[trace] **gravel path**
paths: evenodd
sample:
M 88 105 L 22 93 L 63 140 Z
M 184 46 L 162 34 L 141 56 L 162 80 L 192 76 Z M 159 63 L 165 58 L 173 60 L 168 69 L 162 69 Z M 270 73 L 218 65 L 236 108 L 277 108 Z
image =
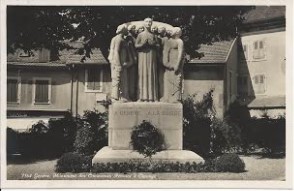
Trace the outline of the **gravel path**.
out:
M 53 160 L 41 161 L 33 163 L 27 164 L 9 164 L 7 167 L 7 178 L 11 180 L 20 179 L 34 180 L 45 179 L 90 179 L 145 179 L 170 180 L 174 179 L 179 180 L 285 180 L 285 158 L 279 159 L 261 158 L 258 156 L 243 156 L 241 157 L 244 161 L 246 166 L 246 172 L 240 173 L 130 173 L 126 174 L 116 173 L 101 173 L 97 174 L 87 173 L 54 173 L 54 167 L 57 160 Z

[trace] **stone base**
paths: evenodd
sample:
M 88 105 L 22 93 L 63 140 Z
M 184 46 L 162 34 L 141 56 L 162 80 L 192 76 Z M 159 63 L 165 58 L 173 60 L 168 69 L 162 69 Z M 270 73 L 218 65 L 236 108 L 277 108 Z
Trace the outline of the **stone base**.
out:
M 113 163 L 132 162 L 143 162 L 148 161 L 148 158 L 144 158 L 144 156 L 135 151 L 129 150 L 115 150 L 109 147 L 104 147 L 99 151 L 97 153 L 92 160 L 92 165 L 96 164 L 97 163 Z M 184 163 L 188 162 L 192 163 L 193 162 L 197 163 L 204 162 L 204 159 L 195 153 L 191 151 L 185 150 L 166 150 L 159 152 L 152 156 L 152 161 L 159 162 L 173 162 L 173 163 L 177 162 Z
M 160 130 L 164 137 L 166 149 L 169 150 L 182 150 L 182 114 L 182 104 L 178 103 L 169 103 L 153 102 L 149 103 L 145 102 L 131 102 L 127 103 L 115 103 L 109 106 L 109 127 L 108 131 L 109 135 L 109 141 L 108 145 L 115 150 L 133 150 L 130 144 L 131 140 L 131 133 L 134 127 L 135 126 L 140 124 L 144 120 L 151 122 L 154 125 Z

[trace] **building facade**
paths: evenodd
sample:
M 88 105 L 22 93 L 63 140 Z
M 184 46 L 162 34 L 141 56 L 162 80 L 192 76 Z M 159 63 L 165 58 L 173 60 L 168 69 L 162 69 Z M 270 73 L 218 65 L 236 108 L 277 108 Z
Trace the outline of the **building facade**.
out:
M 286 102 L 285 103 L 286 89 L 286 77 L 285 73 L 286 67 L 286 42 L 285 19 L 285 7 L 281 6 L 273 7 L 257 7 L 246 15 L 246 20 L 243 26 L 240 30 L 239 48 L 238 77 L 238 93 L 240 102 L 248 106 L 251 116 L 261 117 L 262 115 L 266 114 L 272 117 L 277 117 L 285 114 Z

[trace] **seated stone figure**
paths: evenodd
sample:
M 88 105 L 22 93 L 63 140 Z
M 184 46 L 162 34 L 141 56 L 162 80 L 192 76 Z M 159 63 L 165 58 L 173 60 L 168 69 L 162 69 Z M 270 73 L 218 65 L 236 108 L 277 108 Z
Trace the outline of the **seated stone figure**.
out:
M 163 53 L 163 65 L 165 68 L 163 82 L 164 80 L 164 95 L 160 101 L 174 103 L 181 101 L 182 91 L 182 84 L 183 70 L 184 58 L 183 60 L 184 52 L 184 46 L 183 42 L 180 38 L 182 31 L 179 27 L 174 27 L 171 34 L 171 38 L 167 39 L 165 43 Z
M 112 101 L 116 101 L 120 100 L 124 102 L 128 101 L 130 100 L 129 95 L 129 87 L 128 82 L 129 84 L 128 75 L 128 69 L 134 62 L 129 49 L 127 40 L 123 37 L 128 34 L 127 26 L 124 24 L 119 26 L 118 27 L 116 32 L 117 36 L 113 37 L 111 41 L 110 50 L 108 58 L 111 64 L 112 91 L 111 96 Z

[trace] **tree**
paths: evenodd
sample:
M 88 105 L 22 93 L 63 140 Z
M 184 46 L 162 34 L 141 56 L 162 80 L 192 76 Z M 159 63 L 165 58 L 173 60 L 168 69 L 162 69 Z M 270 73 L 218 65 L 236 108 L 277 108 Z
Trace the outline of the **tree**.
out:
M 51 50 L 53 56 L 51 59 L 55 60 L 57 55 L 58 55 L 58 51 L 68 47 L 68 45 L 63 41 L 72 37 L 72 33 L 74 29 L 70 18 L 65 16 L 67 10 L 63 7 L 34 7 L 18 6 L 14 7 L 10 5 L 7 9 L 7 48 L 8 52 L 12 52 L 17 49 L 20 48 L 29 53 L 34 49 L 47 48 Z
M 7 10 L 8 27 L 7 31 L 8 37 L 8 48 L 9 52 L 13 52 L 16 48 L 21 48 L 28 51 L 42 47 L 46 47 L 54 53 L 58 54 L 58 50 L 66 48 L 71 48 L 63 41 L 66 39 L 76 40 L 83 37 L 84 43 L 84 47 L 79 52 L 90 58 L 91 49 L 95 47 L 100 48 L 104 56 L 107 57 L 111 38 L 115 35 L 116 27 L 122 23 L 134 20 L 141 20 L 147 17 L 152 17 L 154 20 L 168 23 L 174 26 L 180 26 L 183 30 L 183 40 L 185 44 L 185 51 L 192 57 L 197 57 L 197 51 L 198 45 L 203 43 L 208 44 L 215 41 L 231 38 L 236 36 L 236 28 L 241 25 L 244 19 L 242 15 L 253 7 L 245 6 L 163 6 L 95 6 L 65 7 L 39 7 L 9 6 Z

